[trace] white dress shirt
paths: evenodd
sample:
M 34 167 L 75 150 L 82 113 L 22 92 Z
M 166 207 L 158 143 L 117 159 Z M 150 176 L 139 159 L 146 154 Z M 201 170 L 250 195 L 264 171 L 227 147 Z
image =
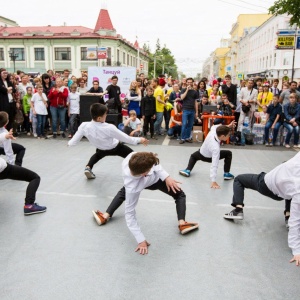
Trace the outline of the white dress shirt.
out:
M 288 237 L 289 247 L 292 249 L 293 255 L 300 254 L 300 152 L 292 158 L 286 162 L 278 166 L 266 174 L 264 179 L 267 186 L 273 193 L 285 199 L 292 199 L 291 206 L 290 216 L 289 221 L 289 233 Z
M 0 158 L 0 174 L 7 166 L 7 162 L 2 158 Z M 6 132 L 4 132 L 0 134 L 0 143 L 4 142 L 7 139 L 5 138 Z
M 247 101 L 254 101 L 248 104 L 252 105 L 251 106 L 251 111 L 255 111 L 256 101 L 256 97 L 257 99 L 258 92 L 257 90 L 253 88 L 249 90 L 248 87 L 243 87 L 245 88 L 242 88 L 239 94 L 239 96 L 240 100 Z
M 212 182 L 216 181 L 218 167 L 220 156 L 220 141 L 218 137 L 217 136 L 216 131 L 217 127 L 221 125 L 221 124 L 217 125 L 212 126 L 210 131 L 204 141 L 204 142 L 199 151 L 203 156 L 208 158 L 212 158 L 212 161 L 210 171 L 210 178 Z
M 91 144 L 98 149 L 103 150 L 109 150 L 113 149 L 117 146 L 120 141 L 130 144 L 137 144 L 141 142 L 141 138 L 131 137 L 119 130 L 114 125 L 103 122 L 97 122 L 93 120 L 89 122 L 84 122 L 79 126 L 78 130 L 73 137 L 68 143 L 69 146 L 73 146 L 77 144 L 81 139 L 84 135 L 88 139 Z
M 131 157 L 135 152 L 128 155 L 123 161 L 122 166 L 124 185 L 126 193 L 125 208 L 125 217 L 127 225 L 129 229 L 134 236 L 138 244 L 145 241 L 145 237 L 142 232 L 137 222 L 135 208 L 138 202 L 140 193 L 143 189 L 152 185 L 160 179 L 163 181 L 170 175 L 159 165 L 156 165 L 152 167 L 149 173 L 145 176 L 141 176 L 137 177 L 132 175 L 129 168 L 128 164 Z
M 15 163 L 15 160 L 13 150 L 12 151 L 11 139 L 6 139 L 5 136 L 8 132 L 3 126 L 1 129 L 0 127 L 0 135 L 3 135 L 4 137 L 4 139 L 0 140 L 0 146 L 4 148 L 4 151 L 7 158 L 7 162 L 12 165 L 16 164 Z

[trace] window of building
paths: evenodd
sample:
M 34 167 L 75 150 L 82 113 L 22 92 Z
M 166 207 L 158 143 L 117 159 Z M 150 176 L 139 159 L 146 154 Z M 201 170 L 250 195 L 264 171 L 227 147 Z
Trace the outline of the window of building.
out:
M 17 54 L 16 59 L 14 60 L 19 61 L 25 61 L 25 52 L 24 48 L 10 48 L 11 53 L 13 53 Z
M 121 62 L 120 61 L 120 51 L 121 50 L 117 49 L 117 63 Z
M 290 66 L 292 63 L 292 53 L 290 52 L 285 52 L 283 56 L 283 65 L 286 66 Z
M 69 47 L 63 47 L 59 48 L 55 48 L 55 60 L 71 60 L 71 48 Z
M 129 54 L 127 54 L 127 65 L 129 65 Z
M 0 48 L 0 61 L 4 61 L 4 49 L 2 48 Z
M 123 52 L 123 64 L 126 64 L 126 54 L 127 53 Z
M 111 66 L 112 64 L 112 62 L 111 49 L 109 46 L 107 49 L 107 66 Z
M 36 62 L 37 61 L 44 61 L 45 59 L 45 55 L 44 48 L 34 48 L 34 53 Z
M 268 55 L 266 58 L 266 68 L 268 68 Z
M 87 60 L 89 61 L 93 60 L 97 60 L 97 54 L 95 49 L 95 57 L 93 58 L 87 58 L 87 47 L 81 47 L 81 60 L 83 61 Z

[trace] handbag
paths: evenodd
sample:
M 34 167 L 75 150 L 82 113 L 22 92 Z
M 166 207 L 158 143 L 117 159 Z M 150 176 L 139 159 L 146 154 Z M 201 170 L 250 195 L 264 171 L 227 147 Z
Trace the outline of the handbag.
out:
M 249 112 L 250 111 L 251 105 L 250 104 L 246 105 L 242 104 L 242 110 L 245 114 Z

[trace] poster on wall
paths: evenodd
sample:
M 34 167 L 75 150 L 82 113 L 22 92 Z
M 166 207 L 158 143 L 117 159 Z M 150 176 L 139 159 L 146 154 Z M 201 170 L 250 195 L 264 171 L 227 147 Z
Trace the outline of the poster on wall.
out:
M 125 93 L 129 90 L 130 84 L 131 82 L 136 79 L 136 68 L 132 67 L 88 67 L 88 88 L 91 89 L 93 80 L 99 80 L 101 88 L 102 86 L 103 90 L 105 90 L 107 86 L 111 84 L 111 77 L 115 75 L 118 77 L 118 81 L 117 85 L 119 86 L 121 90 L 121 94 L 127 94 Z

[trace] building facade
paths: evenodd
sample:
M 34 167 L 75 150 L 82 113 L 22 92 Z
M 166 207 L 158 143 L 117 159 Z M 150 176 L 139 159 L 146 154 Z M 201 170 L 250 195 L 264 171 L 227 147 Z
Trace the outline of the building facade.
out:
M 250 33 L 243 36 L 238 45 L 238 57 L 237 64 L 239 71 L 243 73 L 246 78 L 255 77 L 261 77 L 270 80 L 277 78 L 281 80 L 284 76 L 288 80 L 292 79 L 293 56 L 294 52 L 293 49 L 282 49 L 280 50 L 276 49 L 278 35 L 277 34 L 278 31 L 284 29 L 291 29 L 289 23 L 290 18 L 284 14 L 279 16 L 274 16 L 269 19 Z M 300 79 L 300 50 L 295 50 L 294 69 L 294 79 Z
M 0 19 L 0 67 L 5 67 L 8 71 L 13 72 L 18 69 L 27 72 L 36 72 L 43 73 L 50 69 L 57 71 L 68 69 L 76 76 L 80 75 L 82 70 L 87 70 L 89 66 L 120 66 L 124 67 L 129 66 L 137 68 L 137 72 L 143 72 L 148 75 L 149 58 L 143 50 L 139 48 L 138 43 L 131 43 L 118 34 L 112 24 L 108 11 L 105 9 L 101 9 L 94 29 L 81 26 L 56 26 L 22 27 L 18 26 L 15 22 L 4 18 Z M 14 59 L 12 53 L 16 55 Z

